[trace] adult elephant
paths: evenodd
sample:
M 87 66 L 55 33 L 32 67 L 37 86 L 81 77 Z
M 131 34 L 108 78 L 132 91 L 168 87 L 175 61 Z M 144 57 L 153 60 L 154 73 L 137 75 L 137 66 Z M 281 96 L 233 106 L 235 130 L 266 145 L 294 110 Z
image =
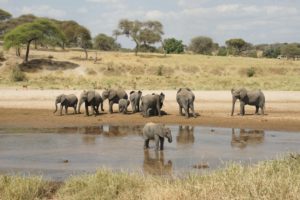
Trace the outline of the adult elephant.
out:
M 261 90 L 249 91 L 248 91 L 244 88 L 241 88 L 237 89 L 233 89 L 231 90 L 232 96 L 232 107 L 231 116 L 233 115 L 234 111 L 235 103 L 238 98 L 240 102 L 240 115 L 244 115 L 245 113 L 245 105 L 251 105 L 256 107 L 255 115 L 256 113 L 257 115 L 259 111 L 259 107 L 261 110 L 261 114 L 264 114 L 265 102 L 265 97 L 262 91 Z
M 149 140 L 154 140 L 156 144 L 156 150 L 163 150 L 164 148 L 164 138 L 165 136 L 170 144 L 172 141 L 172 137 L 171 130 L 163 125 L 150 122 L 146 124 L 145 125 L 143 129 L 144 144 L 144 148 L 147 149 L 149 148 Z
M 99 114 L 99 107 L 101 103 L 101 111 L 104 111 L 103 106 L 103 100 L 100 94 L 97 92 L 93 90 L 88 90 L 90 91 L 83 91 L 80 96 L 80 99 L 78 107 L 78 113 L 80 113 L 80 108 L 83 102 L 84 104 L 85 102 L 85 107 L 86 115 L 89 116 L 89 114 L 88 107 L 90 106 L 92 107 L 92 111 L 95 115 L 98 114 Z
M 177 102 L 179 106 L 179 114 L 183 116 L 182 109 L 184 109 L 186 118 L 189 118 L 189 109 L 191 109 L 193 117 L 196 117 L 196 115 L 194 111 L 194 104 L 195 96 L 193 92 L 188 88 L 181 88 L 177 91 L 176 98 Z
M 118 104 L 120 99 L 128 99 L 128 96 L 126 92 L 124 91 L 126 90 L 120 89 L 116 89 L 118 90 L 112 89 L 105 89 L 102 94 L 103 100 L 103 101 L 107 99 L 109 100 L 109 113 L 113 113 L 113 104 Z
M 165 98 L 165 96 L 163 93 L 157 94 L 152 93 L 154 94 L 149 94 L 144 96 L 141 98 L 142 102 L 141 104 L 142 112 L 142 113 L 144 117 L 148 117 L 150 116 L 150 112 L 154 115 L 162 116 L 161 115 L 161 109 L 163 105 L 163 102 Z
M 58 96 L 57 95 L 55 102 L 55 109 L 54 113 L 56 113 L 57 109 L 57 104 L 61 103 L 60 104 L 60 115 L 62 115 L 62 110 L 64 106 L 65 108 L 65 114 L 67 114 L 68 110 L 67 112 L 68 107 L 73 107 L 74 109 L 74 114 L 78 113 L 76 111 L 77 104 L 78 102 L 78 98 L 73 94 L 68 95 L 62 94 Z
M 141 100 L 142 92 L 140 91 L 131 91 L 130 94 L 130 100 L 132 108 L 132 112 L 135 113 L 140 111 L 139 104 L 140 106 L 140 98 Z

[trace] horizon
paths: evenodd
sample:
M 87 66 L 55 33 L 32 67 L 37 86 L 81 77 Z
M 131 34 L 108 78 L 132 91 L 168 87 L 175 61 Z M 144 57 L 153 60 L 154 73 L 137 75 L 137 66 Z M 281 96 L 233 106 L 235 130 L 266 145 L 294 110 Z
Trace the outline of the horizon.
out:
M 250 43 L 255 44 L 290 43 L 300 42 L 300 29 L 294 24 L 300 24 L 300 2 L 296 2 L 289 0 L 284 2 L 267 0 L 260 1 L 256 0 L 251 0 L 246 3 L 235 0 L 222 1 L 218 0 L 211 2 L 207 0 L 165 0 L 163 3 L 156 0 L 150 2 L 146 1 L 140 2 L 136 0 L 89 0 L 67 1 L 61 2 L 57 0 L 49 1 L 27 0 L 29 1 L 5 0 L 0 0 L 0 7 L 9 12 L 15 17 L 25 14 L 33 14 L 39 17 L 47 17 L 62 20 L 73 20 L 86 27 L 90 30 L 93 37 L 100 33 L 112 35 L 113 30 L 117 28 L 119 20 L 123 19 L 138 20 L 142 21 L 149 20 L 158 20 L 163 24 L 164 30 L 164 34 L 163 38 L 169 38 L 173 37 L 177 39 L 182 40 L 184 44 L 188 45 L 193 37 L 202 36 L 207 36 L 212 38 L 214 42 L 224 46 L 226 40 L 233 38 L 241 38 Z M 129 38 L 123 36 L 118 38 L 118 42 L 125 48 L 130 48 L 134 47 L 134 42 Z

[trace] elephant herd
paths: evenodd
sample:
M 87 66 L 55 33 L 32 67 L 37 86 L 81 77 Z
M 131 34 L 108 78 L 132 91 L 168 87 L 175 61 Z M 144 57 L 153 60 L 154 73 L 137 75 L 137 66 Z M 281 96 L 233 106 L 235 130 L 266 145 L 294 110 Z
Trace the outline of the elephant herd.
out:
M 57 104 L 60 104 L 60 116 L 64 107 L 66 115 L 68 111 L 68 107 L 73 107 L 75 114 L 80 112 L 81 105 L 85 103 L 85 112 L 88 117 L 89 115 L 89 107 L 91 108 L 91 112 L 96 116 L 99 112 L 99 107 L 101 107 L 101 111 L 104 111 L 103 106 L 103 102 L 108 98 L 109 106 L 109 113 L 113 113 L 113 105 L 118 104 L 119 108 L 119 112 L 126 114 L 128 111 L 128 107 L 131 103 L 132 113 L 142 112 L 141 113 L 144 117 L 148 117 L 152 115 L 161 117 L 162 113 L 161 109 L 163 105 L 165 97 L 164 93 L 157 94 L 155 93 L 149 94 L 142 96 L 142 91 L 130 91 L 129 98 L 124 89 L 105 89 L 102 94 L 102 96 L 97 92 L 93 90 L 84 91 L 80 94 L 79 101 L 75 94 L 68 95 L 62 94 L 56 97 L 55 104 L 55 109 L 54 114 L 57 110 Z M 261 90 L 249 91 L 244 88 L 231 89 L 232 99 L 232 106 L 231 115 L 233 115 L 236 100 L 240 100 L 240 115 L 245 115 L 245 105 L 255 106 L 256 108 L 255 114 L 259 114 L 259 108 L 264 115 L 265 105 L 265 96 Z M 177 91 L 176 98 L 179 108 L 179 114 L 189 118 L 190 110 L 193 117 L 197 116 L 194 109 L 195 94 L 188 88 L 181 88 Z

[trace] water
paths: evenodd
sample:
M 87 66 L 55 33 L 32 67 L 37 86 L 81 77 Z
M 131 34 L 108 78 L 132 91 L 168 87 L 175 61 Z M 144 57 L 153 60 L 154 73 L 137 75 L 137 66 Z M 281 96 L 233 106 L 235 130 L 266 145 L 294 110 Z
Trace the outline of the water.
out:
M 181 126 L 168 126 L 172 129 L 173 142 L 169 143 L 165 140 L 165 147 L 164 151 L 155 152 L 154 147 L 154 142 L 150 142 L 150 150 L 144 151 L 143 147 L 142 126 L 118 126 L 106 125 L 97 127 L 68 128 L 46 129 L 0 129 L 0 173 L 9 174 L 41 175 L 47 179 L 58 180 L 63 180 L 71 175 L 94 172 L 99 168 L 107 168 L 115 170 L 121 170 L 139 172 L 157 175 L 180 175 L 190 172 L 203 172 L 224 166 L 227 161 L 235 161 L 247 164 L 252 164 L 261 160 L 272 159 L 279 155 L 291 152 L 295 152 L 300 153 L 300 133 L 239 129 Z M 195 169 L 196 166 L 202 169 Z

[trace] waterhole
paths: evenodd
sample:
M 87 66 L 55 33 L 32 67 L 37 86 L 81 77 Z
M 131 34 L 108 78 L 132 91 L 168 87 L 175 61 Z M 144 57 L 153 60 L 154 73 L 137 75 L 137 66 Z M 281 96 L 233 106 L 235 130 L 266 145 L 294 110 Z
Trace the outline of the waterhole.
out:
M 210 170 L 224 167 L 226 163 L 234 161 L 244 164 L 254 164 L 260 160 L 274 159 L 279 155 L 283 155 L 291 152 L 300 153 L 300 133 L 228 128 L 220 128 L 193 126 L 181 126 L 177 125 L 167 126 L 172 130 L 173 142 L 169 143 L 165 140 L 164 151 L 155 151 L 155 143 L 150 141 L 150 150 L 143 150 L 144 141 L 142 134 L 142 126 L 128 126 L 102 125 L 104 126 L 47 129 L 0 129 L 0 174 L 42 175 L 45 179 L 63 180 L 72 175 L 95 172 L 98 168 L 103 168 L 157 175 L 181 175 L 189 173 L 204 173 Z

